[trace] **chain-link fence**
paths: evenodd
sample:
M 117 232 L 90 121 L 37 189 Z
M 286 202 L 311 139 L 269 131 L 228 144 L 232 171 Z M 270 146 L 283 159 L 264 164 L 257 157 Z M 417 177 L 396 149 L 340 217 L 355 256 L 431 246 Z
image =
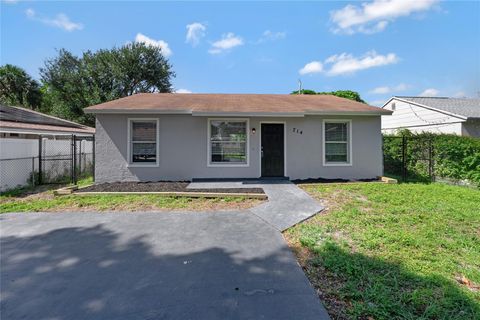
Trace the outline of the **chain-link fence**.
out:
M 34 185 L 38 184 L 38 157 L 20 157 L 16 158 L 8 158 L 0 159 L 0 191 L 5 191 L 12 188 L 19 186 Z
M 403 181 L 435 181 L 434 148 L 433 140 L 429 138 L 413 136 L 383 136 L 383 143 L 384 165 L 384 171 L 386 175 L 392 175 L 398 177 Z
M 33 139 L 9 138 L 0 138 L 2 153 L 0 160 L 0 191 L 4 191 L 21 186 L 44 184 L 56 184 L 76 183 L 80 179 L 86 178 L 94 175 L 94 136 L 64 135 L 60 136 L 44 135 L 40 135 Z

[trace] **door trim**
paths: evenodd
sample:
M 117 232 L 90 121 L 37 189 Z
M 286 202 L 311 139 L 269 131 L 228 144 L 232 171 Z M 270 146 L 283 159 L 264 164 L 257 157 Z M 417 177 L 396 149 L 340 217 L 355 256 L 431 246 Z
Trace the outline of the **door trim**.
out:
M 262 175 L 262 159 L 261 155 L 262 143 L 262 124 L 283 124 L 284 130 L 284 177 L 288 177 L 287 170 L 287 142 L 286 144 L 287 138 L 287 128 L 286 121 L 260 121 L 259 124 L 259 146 L 258 150 L 259 158 L 259 176 L 261 179 Z

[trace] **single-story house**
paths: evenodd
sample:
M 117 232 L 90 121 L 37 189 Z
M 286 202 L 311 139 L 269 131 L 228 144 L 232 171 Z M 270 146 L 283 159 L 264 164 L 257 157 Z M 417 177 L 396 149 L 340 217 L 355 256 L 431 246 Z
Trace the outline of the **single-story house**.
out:
M 364 179 L 381 176 L 383 172 L 381 116 L 392 114 L 388 110 L 329 95 L 236 94 L 189 94 L 146 93 L 138 94 L 86 108 L 84 112 L 96 114 L 96 182 L 180 180 L 190 180 L 198 178 L 238 178 L 287 177 L 291 179 L 324 178 Z
M 393 112 L 392 116 L 382 117 L 382 131 L 389 134 L 394 133 L 400 129 L 407 129 L 415 133 L 424 132 L 454 134 L 466 136 L 480 137 L 480 99 L 437 97 L 422 97 L 400 96 L 394 96 L 385 103 L 382 108 Z

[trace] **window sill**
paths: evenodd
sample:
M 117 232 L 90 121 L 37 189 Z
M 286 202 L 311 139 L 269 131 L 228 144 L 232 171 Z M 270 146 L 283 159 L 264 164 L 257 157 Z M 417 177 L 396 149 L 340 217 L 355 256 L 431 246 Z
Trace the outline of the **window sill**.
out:
M 230 164 L 214 163 L 211 163 L 207 164 L 207 167 L 229 167 L 227 168 L 236 167 L 249 167 L 249 164 Z
M 128 165 L 127 163 L 127 168 L 134 167 L 132 168 L 139 167 L 159 167 L 159 163 L 147 164 L 133 163 L 129 163 Z
M 323 163 L 323 166 L 327 167 L 330 166 L 334 167 L 337 166 L 352 166 L 352 163 Z

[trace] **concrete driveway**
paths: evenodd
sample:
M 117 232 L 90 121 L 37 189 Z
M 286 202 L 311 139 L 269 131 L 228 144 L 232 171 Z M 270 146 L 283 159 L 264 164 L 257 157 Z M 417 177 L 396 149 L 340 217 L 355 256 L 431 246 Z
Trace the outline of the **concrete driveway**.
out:
M 1 319 L 244 319 L 329 319 L 327 314 L 294 257 L 277 230 L 248 211 L 236 212 L 182 213 L 29 213 L 0 215 L 1 239 Z

